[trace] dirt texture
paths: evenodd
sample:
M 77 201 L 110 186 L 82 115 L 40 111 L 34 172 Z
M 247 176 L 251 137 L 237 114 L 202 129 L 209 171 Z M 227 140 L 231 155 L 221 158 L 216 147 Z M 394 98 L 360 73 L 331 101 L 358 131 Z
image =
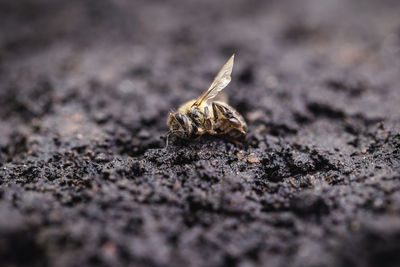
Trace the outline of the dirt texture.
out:
M 268 1 L 244 0 L 206 1 L 50 0 L 2 1 L 0 7 L 0 266 L 238 266 L 400 266 L 400 2 L 396 0 Z M 231 84 L 225 89 L 230 103 L 245 117 L 249 128 L 248 141 L 241 147 L 214 136 L 190 142 L 170 137 L 169 146 L 165 145 L 167 131 L 166 120 L 169 111 L 198 96 L 210 84 L 215 73 L 234 52 L 236 56 Z

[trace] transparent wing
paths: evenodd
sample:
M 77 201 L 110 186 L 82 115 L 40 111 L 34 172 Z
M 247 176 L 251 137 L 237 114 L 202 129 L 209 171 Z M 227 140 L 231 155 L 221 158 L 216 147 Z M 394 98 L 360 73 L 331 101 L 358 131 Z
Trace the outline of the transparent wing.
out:
M 197 99 L 193 105 L 199 106 L 200 105 L 205 101 L 206 101 L 213 98 L 227 86 L 231 80 L 231 75 L 234 62 L 234 56 L 233 54 L 217 74 L 209 88 Z

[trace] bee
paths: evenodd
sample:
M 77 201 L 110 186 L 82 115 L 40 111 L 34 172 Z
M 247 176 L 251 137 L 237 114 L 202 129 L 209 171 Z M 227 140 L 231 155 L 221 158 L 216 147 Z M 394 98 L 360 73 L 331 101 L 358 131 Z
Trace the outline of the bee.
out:
M 183 139 L 196 139 L 204 134 L 217 135 L 223 136 L 236 143 L 241 143 L 237 140 L 242 140 L 246 136 L 247 130 L 247 126 L 244 119 L 233 107 L 222 101 L 215 100 L 215 97 L 230 83 L 232 70 L 234 62 L 234 56 L 233 54 L 220 70 L 207 90 L 203 92 L 199 98 L 186 102 L 175 112 L 170 112 L 167 121 L 170 132 Z

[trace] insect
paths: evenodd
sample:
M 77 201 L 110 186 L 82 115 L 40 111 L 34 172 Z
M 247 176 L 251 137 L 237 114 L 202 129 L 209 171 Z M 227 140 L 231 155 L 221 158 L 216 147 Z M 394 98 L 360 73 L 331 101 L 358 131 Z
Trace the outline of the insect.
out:
M 228 85 L 231 80 L 231 75 L 234 62 L 234 56 L 233 54 L 220 70 L 207 90 L 198 98 L 185 103 L 175 112 L 170 113 L 167 120 L 167 124 L 171 132 L 182 139 L 195 139 L 205 134 L 225 136 L 228 139 L 236 143 L 241 143 L 237 141 L 246 137 L 247 130 L 247 126 L 244 119 L 233 107 L 222 101 L 216 101 L 214 98 Z

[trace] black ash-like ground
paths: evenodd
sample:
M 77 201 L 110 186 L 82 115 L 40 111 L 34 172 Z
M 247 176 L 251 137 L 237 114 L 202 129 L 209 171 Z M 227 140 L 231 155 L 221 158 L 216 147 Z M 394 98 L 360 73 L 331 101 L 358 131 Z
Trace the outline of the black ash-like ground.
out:
M 0 183 L 0 262 L 5 266 L 398 266 L 400 245 L 400 22 L 398 1 L 303 1 L 299 3 L 272 1 L 109 1 L 33 1 L 3 1 L 0 5 Z M 166 119 L 169 111 L 198 96 L 210 83 L 215 73 L 232 53 L 237 53 L 231 84 L 226 89 L 230 102 L 247 120 L 250 135 L 242 148 L 222 139 L 208 137 L 191 142 L 171 137 L 166 148 Z

